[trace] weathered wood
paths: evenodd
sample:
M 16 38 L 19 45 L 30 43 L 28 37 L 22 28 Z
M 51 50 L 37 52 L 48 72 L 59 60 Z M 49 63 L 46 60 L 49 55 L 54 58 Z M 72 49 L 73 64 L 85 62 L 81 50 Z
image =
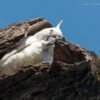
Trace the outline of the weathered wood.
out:
M 31 66 L 32 65 L 26 66 L 25 66 L 21 69 L 17 71 L 17 73 L 10 75 L 12 76 L 7 76 L 1 77 L 0 82 L 0 100 L 61 100 L 59 99 L 66 100 L 75 100 L 92 100 L 92 98 L 94 98 L 93 100 L 99 100 L 100 87 L 100 83 L 98 79 L 97 78 L 97 72 L 96 74 L 97 69 L 94 68 L 97 68 L 96 62 L 92 60 L 91 61 L 87 61 L 85 56 L 89 54 L 89 52 L 81 48 L 76 45 L 68 43 L 69 44 L 61 47 L 59 47 L 59 45 L 56 46 L 55 53 L 54 63 L 51 65 L 47 64 L 43 64 Z M 93 56 L 92 53 L 90 53 L 92 58 L 94 59 L 98 59 Z M 58 47 L 59 49 L 59 54 L 58 51 Z M 59 57 L 60 55 L 60 59 Z M 63 58 L 64 56 L 64 60 Z

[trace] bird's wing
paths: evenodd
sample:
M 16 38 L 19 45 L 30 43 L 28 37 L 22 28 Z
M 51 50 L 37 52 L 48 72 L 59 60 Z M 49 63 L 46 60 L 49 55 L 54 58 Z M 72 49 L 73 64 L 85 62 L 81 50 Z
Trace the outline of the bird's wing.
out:
M 18 49 L 19 50 L 14 50 L 4 56 L 0 61 L 0 65 L 1 65 L 8 59 L 10 59 L 8 58 L 16 54 L 17 53 L 21 52 L 23 50 L 29 46 L 31 45 L 29 44 L 27 45 L 25 45 Z
M 16 51 L 14 54 L 18 53 L 24 49 L 30 46 L 30 44 L 26 45 L 25 45 L 17 50 Z

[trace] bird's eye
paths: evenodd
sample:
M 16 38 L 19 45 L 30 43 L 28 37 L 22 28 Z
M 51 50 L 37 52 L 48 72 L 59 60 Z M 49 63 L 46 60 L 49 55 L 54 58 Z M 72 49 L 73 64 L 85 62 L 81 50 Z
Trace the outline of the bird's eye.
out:
M 50 32 L 53 32 L 53 29 L 51 29 Z

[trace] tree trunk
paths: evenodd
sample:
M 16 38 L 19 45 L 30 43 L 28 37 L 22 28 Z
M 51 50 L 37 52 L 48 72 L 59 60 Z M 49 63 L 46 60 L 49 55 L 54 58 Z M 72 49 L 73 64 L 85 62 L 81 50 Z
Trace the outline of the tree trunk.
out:
M 100 58 L 94 53 L 86 50 L 77 45 L 73 44 L 70 43 L 66 41 L 67 44 L 64 46 L 56 45 L 54 52 L 54 61 L 52 65 L 46 64 L 38 64 L 33 66 L 29 65 L 30 66 L 24 66 L 16 72 L 16 73 L 9 76 L 2 76 L 0 79 L 0 100 L 100 100 L 100 80 L 99 82 L 100 74 Z M 0 29 L 0 57 L 2 58 L 4 54 L 8 52 L 12 49 L 19 45 L 25 36 L 30 35 L 32 35 L 41 30 L 45 28 L 52 27 L 52 25 L 48 22 L 43 20 L 43 18 L 38 18 L 36 19 L 20 23 L 16 23 L 9 26 L 3 29 Z

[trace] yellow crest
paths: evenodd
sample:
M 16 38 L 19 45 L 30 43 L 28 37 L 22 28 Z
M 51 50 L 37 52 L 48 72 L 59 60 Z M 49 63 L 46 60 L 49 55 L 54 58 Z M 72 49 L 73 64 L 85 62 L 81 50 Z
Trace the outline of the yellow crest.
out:
M 57 26 L 55 27 L 59 29 L 61 24 L 63 21 L 62 19 Z

